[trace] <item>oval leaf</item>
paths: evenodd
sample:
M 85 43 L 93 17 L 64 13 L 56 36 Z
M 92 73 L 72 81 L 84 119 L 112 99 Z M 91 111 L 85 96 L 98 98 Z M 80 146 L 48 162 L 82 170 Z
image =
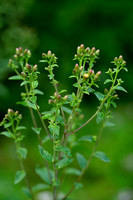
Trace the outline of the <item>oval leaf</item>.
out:
M 0 133 L 0 134 L 5 136 L 9 138 L 14 138 L 14 135 L 12 133 L 5 131 L 3 132 Z
M 22 171 L 17 171 L 15 176 L 15 180 L 14 183 L 17 184 L 23 180 L 26 174 L 25 171 L 21 170 Z
M 87 161 L 84 156 L 79 153 L 76 154 L 78 163 L 81 169 L 84 169 L 87 165 Z
M 83 141 L 96 142 L 96 136 L 86 135 L 84 136 L 80 138 L 79 137 L 79 141 Z
M 42 157 L 49 162 L 53 163 L 52 162 L 53 158 L 51 154 L 43 149 L 43 147 L 39 145 L 39 147 L 38 145 L 39 151 Z
M 94 156 L 105 162 L 110 162 L 110 160 L 106 155 L 104 152 L 98 151 L 96 152 L 95 152 Z

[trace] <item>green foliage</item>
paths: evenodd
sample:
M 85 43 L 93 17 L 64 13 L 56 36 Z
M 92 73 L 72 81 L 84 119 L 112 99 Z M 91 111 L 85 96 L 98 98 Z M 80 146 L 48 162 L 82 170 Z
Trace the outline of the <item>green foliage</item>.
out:
M 26 171 L 24 166 L 23 159 L 26 159 L 27 153 L 27 149 L 21 146 L 24 136 L 21 132 L 27 127 L 19 125 L 22 118 L 22 115 L 17 112 L 19 111 L 14 112 L 12 109 L 8 109 L 7 113 L 0 125 L 4 127 L 5 131 L 0 134 L 15 140 L 14 141 L 20 163 L 21 171 L 16 172 L 15 183 L 16 184 L 26 178 L 27 187 L 23 191 L 34 200 L 35 198 L 34 193 L 38 193 L 41 190 L 50 189 L 53 193 L 53 199 L 55 200 L 58 198 L 57 189 L 60 190 L 62 183 L 60 179 L 60 174 L 75 175 L 79 178 L 73 182 L 70 190 L 61 200 L 65 200 L 74 190 L 82 187 L 80 181 L 94 156 L 105 162 L 110 162 L 110 159 L 102 151 L 97 151 L 97 147 L 99 143 L 103 128 L 106 126 L 113 126 L 113 123 L 108 120 L 112 117 L 110 107 L 116 107 L 116 101 L 118 98 L 117 90 L 126 91 L 122 86 L 123 80 L 118 78 L 118 75 L 121 70 L 127 70 L 122 56 L 115 58 L 112 63 L 116 66 L 112 69 L 110 68 L 106 73 L 111 77 L 105 80 L 104 84 L 111 83 L 109 89 L 105 88 L 104 92 L 99 92 L 99 84 L 101 73 L 101 71 L 96 72 L 93 68 L 99 56 L 100 51 L 89 47 L 85 48 L 82 43 L 77 49 L 77 53 L 75 54 L 74 59 L 77 63 L 75 65 L 70 78 L 74 78 L 75 82 L 72 86 L 76 87 L 76 91 L 70 94 L 64 89 L 59 91 L 59 81 L 55 79 L 55 72 L 54 74 L 55 67 L 58 67 L 57 58 L 51 51 L 42 54 L 42 60 L 40 61 L 48 72 L 48 77 L 55 91 L 48 101 L 50 107 L 48 111 L 41 112 L 41 108 L 38 104 L 38 95 L 43 93 L 38 89 L 39 85 L 38 77 L 40 73 L 36 65 L 29 64 L 29 60 L 31 56 L 31 51 L 20 47 L 16 49 L 15 55 L 13 60 L 9 59 L 9 65 L 14 71 L 16 75 L 9 78 L 11 80 L 17 80 L 21 81 L 20 85 L 24 90 L 21 94 L 22 101 L 17 103 L 27 107 L 30 111 L 31 117 L 34 125 L 32 128 L 38 138 L 38 148 L 40 155 L 43 159 L 44 167 L 36 167 L 35 171 L 46 184 L 42 183 L 37 183 L 35 186 L 31 187 L 27 179 Z M 71 148 L 75 141 L 69 136 L 77 132 L 94 119 L 96 117 L 96 121 L 101 127 L 99 133 L 93 136 L 91 135 L 83 135 L 78 140 L 78 142 L 84 141 L 91 142 L 93 147 L 92 152 L 85 156 L 80 153 L 75 153 L 80 170 L 74 167 L 73 166 L 74 160 L 73 149 Z M 83 116 L 80 106 L 85 95 L 91 95 L 91 93 L 95 95 L 99 102 L 99 105 L 95 113 L 85 122 L 81 123 Z M 37 113 L 41 123 L 38 127 L 38 121 L 33 113 Z M 53 147 L 47 151 L 47 144 Z M 44 133 L 46 134 L 44 138 Z

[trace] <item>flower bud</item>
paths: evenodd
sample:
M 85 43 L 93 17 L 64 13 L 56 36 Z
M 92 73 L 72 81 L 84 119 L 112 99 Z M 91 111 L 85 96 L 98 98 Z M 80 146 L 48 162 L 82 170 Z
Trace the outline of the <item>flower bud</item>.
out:
M 80 72 L 83 70 L 83 66 L 82 66 L 79 68 Z
M 47 54 L 48 57 L 52 57 L 50 56 L 52 55 L 50 49 Z
M 93 54 L 94 53 L 96 49 L 95 48 L 94 46 L 92 49 Z
M 86 72 L 83 76 L 84 79 L 88 79 L 89 78 L 89 74 L 87 73 Z
M 9 115 L 7 114 L 5 114 L 5 118 L 8 119 L 9 117 Z
M 46 58 L 46 54 L 44 53 L 42 53 L 42 57 L 43 59 Z
M 51 100 L 50 98 L 48 101 L 49 104 L 52 104 L 53 102 L 52 98 Z
M 100 51 L 99 49 L 97 50 L 96 51 L 96 55 L 99 55 Z
M 88 46 L 85 50 L 86 54 L 87 53 L 91 50 L 90 49 Z
M 68 99 L 68 95 L 65 95 L 63 98 L 63 100 L 67 100 Z
M 76 72 L 76 70 L 74 68 L 73 71 L 74 75 Z
M 118 98 L 118 94 L 116 94 L 113 96 L 116 100 Z
M 22 52 L 23 51 L 22 47 L 19 47 L 19 52 Z
M 13 114 L 16 116 L 18 116 L 19 112 L 17 111 Z
M 126 61 L 123 61 L 122 64 L 122 66 L 126 66 Z
M 28 49 L 27 54 L 30 58 L 31 54 L 31 51 L 29 50 Z
M 104 91 L 105 94 L 109 93 L 108 92 L 107 88 L 105 88 Z
M 16 54 L 19 53 L 19 48 L 16 48 Z
M 22 119 L 22 114 L 19 114 L 18 119 L 22 120 L 20 119 Z
M 30 65 L 27 63 L 26 62 L 26 67 L 29 72 L 31 72 L 31 65 Z
M 13 57 L 16 59 L 18 56 L 15 54 Z
M 61 99 L 61 95 L 60 94 L 56 97 L 59 99 Z
M 83 51 L 84 49 L 84 44 L 81 44 L 80 46 L 80 50 Z
M 37 71 L 37 64 L 33 66 L 33 71 Z
M 9 61 L 8 65 L 11 65 L 13 63 L 12 59 L 9 59 Z
M 118 58 L 116 57 L 115 56 L 114 61 L 117 61 Z
M 21 76 L 24 77 L 28 76 L 26 75 L 25 72 L 21 72 Z
M 79 69 L 79 65 L 77 64 L 75 64 L 75 70 L 77 71 Z
M 119 58 L 120 61 L 124 60 L 123 59 L 122 55 L 120 55 Z
M 13 109 L 8 109 L 8 113 L 7 111 L 8 115 L 13 115 L 14 113 Z
M 27 54 L 28 49 L 25 49 L 24 52 L 24 54 Z

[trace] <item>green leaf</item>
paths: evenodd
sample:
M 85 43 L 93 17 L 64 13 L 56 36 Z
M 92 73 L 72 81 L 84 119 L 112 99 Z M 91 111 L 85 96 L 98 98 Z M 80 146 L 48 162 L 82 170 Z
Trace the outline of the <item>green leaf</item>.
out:
M 23 80 L 21 76 L 17 75 L 15 75 L 8 78 L 10 80 Z
M 79 83 L 74 83 L 73 86 L 79 88 L 77 87 L 81 87 Z
M 122 86 L 118 86 L 114 88 L 117 90 L 120 90 L 126 92 L 127 94 L 127 92 Z
M 62 106 L 63 111 L 70 115 L 72 112 L 72 110 L 64 106 Z
M 115 102 L 111 102 L 111 103 L 115 109 L 117 106 L 117 104 Z
M 48 173 L 48 171 L 45 167 L 41 168 L 37 166 L 35 170 L 38 175 L 39 175 L 41 179 L 45 181 L 47 184 L 51 184 L 51 180 L 50 179 L 49 174 L 50 172 L 50 176 L 53 177 L 53 174 L 51 170 L 50 169 Z
M 94 93 L 98 99 L 100 101 L 104 99 L 104 95 L 102 93 L 98 92 L 94 92 Z
M 59 126 L 55 124 L 51 125 L 49 125 L 48 128 L 49 128 L 51 133 L 57 135 L 58 137 L 60 130 L 60 126 Z
M 59 151 L 64 153 L 68 155 L 69 156 L 71 156 L 71 153 L 69 148 L 65 146 L 61 145 L 57 146 L 54 147 L 55 151 Z
M 23 180 L 26 174 L 24 170 L 20 170 L 22 171 L 17 171 L 15 176 L 15 180 L 14 183 L 17 184 Z
M 50 138 L 47 134 L 42 141 L 43 144 L 48 141 L 50 140 Z
M 96 152 L 95 152 L 94 156 L 105 162 L 110 162 L 110 160 L 106 155 L 104 152 L 98 151 Z
M 28 107 L 30 107 L 34 109 L 35 110 L 37 110 L 36 105 L 32 103 L 29 101 L 27 101 Z
M 5 129 L 13 125 L 12 124 L 10 121 L 8 124 L 7 122 L 4 126 Z
M 110 79 L 106 79 L 104 83 L 105 84 L 107 84 L 108 83 L 113 81 Z
M 105 125 L 105 127 L 111 127 L 115 126 L 115 124 L 111 122 L 107 122 Z
M 43 149 L 43 147 L 39 145 L 39 147 L 38 145 L 39 151 L 42 157 L 49 162 L 52 163 L 53 158 L 51 154 Z
M 97 114 L 97 118 L 96 121 L 98 125 L 105 117 L 103 112 L 98 112 Z
M 56 163 L 56 167 L 57 169 L 61 169 L 61 168 L 65 167 L 71 163 L 74 159 L 65 157 L 65 158 L 62 159 Z
M 65 171 L 66 174 L 70 174 L 79 176 L 81 173 L 81 171 L 75 168 L 67 168 Z
M 49 61 L 47 60 L 40 60 L 39 62 L 45 63 Z
M 14 140 L 14 135 L 12 133 L 5 131 L 3 132 L 1 132 L 0 135 L 3 135 L 9 138 L 13 138 Z
M 80 139 L 79 137 L 79 141 L 83 141 L 96 142 L 96 136 L 86 135 L 84 137 L 83 135 Z
M 38 81 L 34 81 L 33 83 L 33 87 L 36 88 L 38 85 Z
M 22 190 L 25 194 L 27 197 L 32 198 L 31 194 L 28 188 L 24 187 L 23 186 Z
M 88 94 L 89 93 L 96 91 L 90 87 L 87 89 Z
M 80 188 L 83 188 L 83 184 L 82 184 L 78 182 L 74 182 L 74 185 L 76 190 Z
M 22 126 L 18 126 L 16 130 L 18 131 L 21 130 L 26 129 L 26 127 Z
M 65 90 L 62 90 L 58 93 L 61 94 L 65 92 L 67 92 L 67 90 L 63 89 Z
M 41 91 L 37 89 L 34 89 L 34 93 L 37 94 L 43 95 L 44 93 Z
M 32 187 L 32 192 L 38 192 L 42 190 L 49 189 L 51 187 L 49 185 L 41 183 L 38 184 Z
M 19 149 L 17 151 L 21 157 L 21 158 L 26 159 L 27 153 L 27 149 L 25 148 L 19 147 Z
M 36 128 L 32 127 L 32 129 L 38 136 L 40 134 L 41 130 L 41 128 Z
M 87 165 L 87 161 L 84 156 L 79 153 L 76 154 L 78 163 L 81 169 L 84 169 Z
M 19 85 L 21 86 L 25 85 L 30 82 L 28 81 L 24 81 Z
M 64 125 L 64 121 L 62 116 L 58 115 L 60 116 L 57 116 L 56 121 L 62 125 Z

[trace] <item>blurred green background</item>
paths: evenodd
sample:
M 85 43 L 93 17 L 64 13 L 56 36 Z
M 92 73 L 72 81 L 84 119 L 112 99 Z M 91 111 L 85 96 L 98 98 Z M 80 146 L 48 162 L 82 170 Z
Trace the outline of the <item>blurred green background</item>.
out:
M 71 195 L 73 200 L 83 199 L 90 200 L 133 200 L 133 107 L 133 102 L 132 98 L 133 94 L 133 18 L 133 0 L 81 0 L 74 1 L 72 0 L 54 0 L 48 1 L 44 0 L 0 0 L 0 114 L 0 122 L 8 108 L 19 109 L 24 116 L 23 125 L 25 122 L 28 126 L 27 136 L 24 141 L 24 145 L 29 147 L 29 151 L 27 165 L 27 169 L 33 185 L 39 178 L 34 175 L 35 161 L 42 162 L 38 155 L 36 137 L 31 130 L 32 123 L 27 116 L 29 111 L 15 104 L 20 100 L 20 93 L 22 89 L 16 81 L 9 81 L 8 77 L 14 73 L 7 67 L 8 60 L 12 57 L 15 52 L 15 48 L 20 46 L 31 49 L 32 55 L 30 62 L 39 66 L 41 72 L 40 79 L 40 89 L 44 91 L 45 97 L 38 97 L 42 110 L 47 109 L 47 102 L 50 95 L 54 90 L 49 84 L 47 77 L 47 73 L 43 70 L 42 64 L 38 62 L 41 58 L 41 53 L 50 50 L 55 53 L 58 58 L 58 63 L 60 67 L 56 71 L 56 76 L 60 83 L 60 88 L 66 88 L 69 94 L 73 90 L 72 85 L 72 81 L 68 79 L 74 66 L 73 58 L 76 51 L 77 46 L 83 43 L 87 47 L 95 47 L 100 50 L 100 58 L 96 65 L 96 71 L 102 70 L 101 82 L 101 86 L 107 76 L 103 73 L 111 66 L 110 62 L 114 59 L 115 56 L 123 55 L 124 59 L 127 63 L 128 73 L 121 72 L 121 76 L 124 81 L 124 87 L 128 92 L 127 94 L 119 93 L 120 100 L 118 102 L 117 110 L 113 110 L 113 120 L 116 124 L 116 127 L 105 129 L 102 138 L 99 149 L 105 152 L 112 159 L 110 164 L 103 163 L 97 159 L 93 159 L 89 169 L 86 173 L 82 182 L 85 187 L 75 192 Z M 9 140 L 1 136 L 0 139 L 0 200 L 17 200 L 28 199 L 21 190 L 21 185 L 14 186 L 13 181 L 15 172 L 18 168 L 18 164 L 13 143 Z M 82 106 L 85 116 L 84 121 L 95 111 L 98 103 L 94 97 L 85 97 Z M 79 137 L 83 134 L 96 134 L 99 127 L 95 127 L 95 120 L 90 124 L 79 132 Z M 77 151 L 83 153 L 87 156 L 91 148 L 87 144 L 83 143 L 74 147 L 73 154 Z M 67 191 L 70 183 L 66 181 L 63 190 Z M 69 181 L 74 180 L 74 177 L 70 177 Z M 103 91 L 103 85 L 100 90 Z M 30 152 L 34 151 L 34 155 Z

